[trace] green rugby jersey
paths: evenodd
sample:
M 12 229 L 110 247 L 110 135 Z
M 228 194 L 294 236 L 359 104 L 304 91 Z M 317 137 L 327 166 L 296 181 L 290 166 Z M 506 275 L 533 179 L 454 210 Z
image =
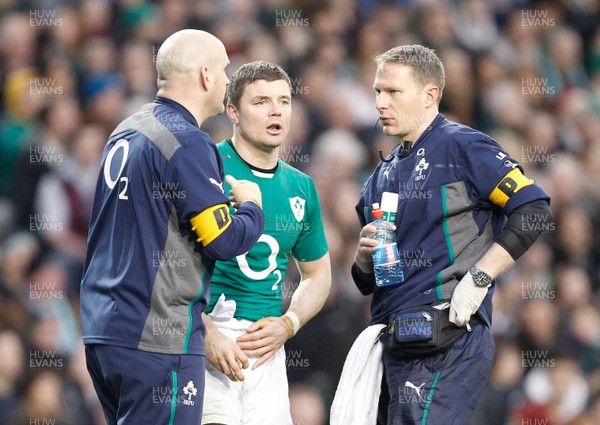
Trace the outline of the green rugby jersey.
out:
M 225 175 L 231 175 L 239 180 L 243 179 L 257 183 L 261 189 L 263 210 L 265 217 L 264 231 L 255 246 L 246 253 L 227 261 L 216 263 L 210 287 L 210 302 L 205 312 L 210 313 L 221 294 L 225 294 L 226 299 L 236 300 L 236 318 L 255 321 L 268 316 L 280 316 L 282 312 L 282 289 L 288 262 L 288 252 L 299 261 L 313 261 L 319 259 L 328 252 L 321 215 L 320 203 L 314 183 L 310 177 L 280 160 L 274 174 L 254 170 L 242 160 L 227 139 L 217 145 L 223 160 Z M 225 194 L 229 193 L 230 188 L 225 181 Z

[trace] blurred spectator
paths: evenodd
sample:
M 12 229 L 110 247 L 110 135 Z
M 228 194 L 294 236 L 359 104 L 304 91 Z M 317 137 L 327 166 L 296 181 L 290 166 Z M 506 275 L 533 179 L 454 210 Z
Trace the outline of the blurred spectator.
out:
M 51 30 L 56 28 L 50 28 L 44 33 L 47 38 L 46 45 L 42 47 L 45 62 L 49 62 L 56 58 L 61 58 L 70 61 L 72 57 L 77 55 L 80 44 L 84 36 L 85 24 L 81 15 L 74 5 L 59 1 L 57 5 L 56 13 L 52 14 L 60 25 L 60 30 Z
M 417 2 L 417 21 L 415 27 L 419 28 L 422 40 L 427 46 L 440 51 L 456 45 L 456 36 L 452 19 L 452 11 L 448 2 L 441 0 L 432 0 L 434 1 Z
M 312 425 L 324 425 L 327 423 L 328 411 L 326 410 L 322 400 L 317 392 L 312 387 L 300 384 L 296 384 L 290 388 L 290 406 L 293 424 Z
M 63 261 L 56 255 L 52 257 L 43 258 L 33 269 L 26 280 L 22 285 L 21 298 L 23 303 L 28 309 L 34 320 L 30 325 L 30 344 L 40 349 L 55 352 L 65 357 L 72 353 L 81 337 L 77 321 L 78 313 L 71 302 L 78 300 L 70 292 L 68 286 L 68 270 Z
M 560 264 L 577 265 L 583 268 L 592 276 L 596 279 L 598 278 L 598 266 L 591 249 L 593 245 L 593 230 L 591 221 L 587 212 L 583 208 L 573 205 L 560 210 L 555 217 L 556 223 L 556 233 L 555 256 L 556 261 Z
M 503 127 L 518 133 L 523 132 L 528 125 L 532 110 L 525 96 L 523 96 L 521 83 L 510 79 L 503 79 L 493 84 L 486 90 L 482 94 L 486 112 L 491 119 L 489 124 L 491 128 L 501 128 Z
M 583 301 L 579 307 L 573 310 L 568 325 L 576 343 L 579 365 L 583 372 L 590 375 L 600 367 L 600 311 L 596 305 L 589 302 Z M 591 382 L 596 392 L 600 391 L 600 386 L 598 382 Z
M 117 124 L 125 118 L 125 86 L 122 75 L 116 72 L 116 61 L 118 56 L 114 42 L 106 37 L 94 37 L 85 44 L 83 54 L 84 72 L 81 95 L 86 119 L 97 123 L 103 126 L 107 132 L 111 132 Z
M 548 167 L 547 176 L 550 184 L 548 188 L 549 195 L 551 196 L 553 210 L 559 212 L 564 208 L 572 205 L 581 204 L 585 205 L 589 202 L 588 198 L 589 194 L 586 190 L 585 183 L 585 176 L 581 173 L 579 163 L 573 155 L 567 154 L 560 154 L 553 157 L 554 162 L 552 167 Z
M 123 113 L 128 116 L 138 110 L 142 105 L 150 102 L 153 100 L 155 93 L 154 87 L 157 76 L 154 66 L 156 51 L 152 52 L 152 47 L 149 43 L 139 42 L 131 42 L 124 46 L 122 54 L 122 60 L 120 66 L 120 71 L 123 76 L 127 98 Z
M 520 348 L 525 353 L 534 353 L 543 352 L 550 356 L 555 356 L 559 353 L 561 349 L 559 329 L 559 313 L 550 299 L 538 298 L 532 297 L 524 302 L 521 312 L 521 332 L 518 338 Z M 531 368 L 535 366 L 535 361 L 530 362 L 524 361 L 524 367 Z
M 457 121 L 470 126 L 474 126 L 476 118 L 476 86 L 473 76 L 473 65 L 470 56 L 464 50 L 456 48 L 450 48 L 445 50 L 441 53 L 440 58 L 444 64 L 446 76 L 446 85 L 441 103 L 441 107 L 448 111 L 447 115 L 451 115 Z
M 37 239 L 28 232 L 16 232 L 5 239 L 0 247 L 0 306 L 0 329 L 15 329 L 23 336 L 30 320 L 30 315 L 22 299 L 22 286 L 26 280 L 28 272 L 32 264 L 41 252 L 41 248 Z
M 566 312 L 574 316 L 577 314 L 576 310 L 584 306 L 593 298 L 593 290 L 590 275 L 581 266 L 574 265 L 557 268 L 555 276 L 555 283 L 556 291 L 549 295 L 555 295 L 559 302 L 561 307 Z
M 29 425 L 32 423 L 51 423 L 55 425 L 74 425 L 80 423 L 78 418 L 73 418 L 69 417 L 68 412 L 64 409 L 65 401 L 63 396 L 61 375 L 58 371 L 50 370 L 42 370 L 32 374 L 26 383 L 24 391 L 24 397 L 18 408 L 18 412 L 14 423 L 17 425 Z
M 524 133 L 525 139 L 525 146 L 523 146 L 520 159 L 523 166 L 529 168 L 543 168 L 551 165 L 555 159 L 555 155 L 561 148 L 561 142 L 559 135 L 558 124 L 553 116 L 548 112 L 534 112 Z
M 3 113 L 0 117 L 0 195 L 7 195 L 12 194 L 12 184 L 14 184 L 15 162 L 26 141 L 36 130 L 38 123 L 36 116 L 43 106 L 43 97 L 36 94 L 36 88 L 43 90 L 43 80 L 39 80 L 36 71 L 31 68 L 22 68 L 11 72 L 6 77 L 4 87 L 4 94 Z
M 548 42 L 548 56 L 542 56 L 540 68 L 544 77 L 548 79 L 547 85 L 556 89 L 558 95 L 571 86 L 578 86 L 585 87 L 588 83 L 588 79 L 583 62 L 583 45 L 580 35 L 575 31 L 569 28 L 561 27 L 553 31 L 549 37 Z
M 79 6 L 79 13 L 83 38 L 84 37 L 107 36 L 113 36 L 113 20 L 111 6 L 110 2 L 102 0 L 83 0 Z
M 36 29 L 30 25 L 29 17 L 24 13 L 18 13 L 16 12 L 7 14 L 2 17 L 2 21 L 0 33 L 0 50 L 2 54 L 2 70 L 3 78 L 10 73 L 31 66 L 36 53 L 35 49 L 36 45 Z
M 570 425 L 592 425 L 600 423 L 600 393 L 597 393 L 587 409 L 579 418 L 573 421 Z
M 525 379 L 524 386 L 526 401 L 512 412 L 510 424 L 534 423 L 536 421 L 551 425 L 565 425 L 582 413 L 586 406 L 589 394 L 585 380 L 575 362 L 568 358 L 560 358 L 556 359 L 548 359 L 548 366 L 537 368 L 530 372 Z
M 17 383 L 24 373 L 24 361 L 25 357 L 22 344 L 20 337 L 16 332 L 8 330 L 0 331 L 0 357 L 2 360 L 0 363 L 0 416 L 9 423 L 14 423 L 16 412 L 16 405 L 18 404 Z
M 457 9 L 454 13 L 454 26 L 457 37 L 461 45 L 465 46 L 470 52 L 480 52 L 492 48 L 498 37 L 498 31 L 496 24 L 491 2 L 484 2 L 476 0 L 460 0 Z
M 63 166 L 70 140 L 80 124 L 80 111 L 75 98 L 60 96 L 40 112 L 40 120 L 41 126 L 29 140 L 28 146 L 24 147 L 16 161 L 16 179 L 14 187 L 14 202 L 17 208 L 17 224 L 24 229 L 30 229 L 31 215 L 42 212 L 35 209 L 36 197 L 45 192 L 42 188 L 38 193 L 38 188 L 53 171 L 59 172 Z

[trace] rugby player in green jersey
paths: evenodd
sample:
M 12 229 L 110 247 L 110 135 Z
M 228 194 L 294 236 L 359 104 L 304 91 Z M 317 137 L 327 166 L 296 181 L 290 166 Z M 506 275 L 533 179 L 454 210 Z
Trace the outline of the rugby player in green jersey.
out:
M 210 288 L 210 302 L 203 317 L 206 327 L 206 389 L 202 424 L 247 425 L 286 425 L 292 423 L 289 406 L 284 344 L 290 338 L 321 309 L 329 293 L 331 282 L 330 260 L 322 222 L 319 198 L 311 178 L 278 158 L 278 152 L 289 131 L 292 110 L 290 78 L 280 66 L 263 61 L 245 64 L 233 74 L 227 92 L 227 113 L 233 124 L 233 137 L 220 143 L 218 147 L 223 159 L 225 174 L 257 183 L 262 191 L 265 229 L 255 246 L 245 254 L 224 262 L 217 262 Z M 289 253 L 294 257 L 302 279 L 293 295 L 288 311 L 282 313 L 283 288 Z

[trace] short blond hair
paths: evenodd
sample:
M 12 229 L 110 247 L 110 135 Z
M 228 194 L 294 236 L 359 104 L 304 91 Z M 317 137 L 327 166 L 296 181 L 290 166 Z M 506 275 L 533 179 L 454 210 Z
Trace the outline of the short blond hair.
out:
M 438 104 L 440 102 L 445 84 L 445 73 L 443 64 L 433 49 L 417 44 L 412 45 L 403 45 L 395 47 L 381 54 L 376 55 L 374 58 L 377 67 L 390 63 L 408 66 L 413 70 L 413 74 L 416 80 L 424 86 L 428 84 L 432 84 L 439 88 Z

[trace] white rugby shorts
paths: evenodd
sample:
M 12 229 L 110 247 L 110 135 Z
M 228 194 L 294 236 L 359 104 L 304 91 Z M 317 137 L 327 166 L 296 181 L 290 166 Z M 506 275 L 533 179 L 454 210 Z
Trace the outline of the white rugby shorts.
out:
M 203 409 L 202 424 L 209 424 L 213 423 L 229 425 L 292 425 L 290 410 L 284 346 L 281 346 L 275 355 L 256 369 L 252 371 L 252 365 L 259 359 L 255 357 L 249 357 L 250 368 L 242 369 L 245 377 L 244 381 L 238 382 L 231 381 L 225 374 L 214 368 L 207 360 L 206 365 L 204 405 Z M 220 321 L 214 322 L 220 331 L 235 341 L 237 337 L 243 335 L 245 330 L 254 322 L 232 318 L 226 321 Z

